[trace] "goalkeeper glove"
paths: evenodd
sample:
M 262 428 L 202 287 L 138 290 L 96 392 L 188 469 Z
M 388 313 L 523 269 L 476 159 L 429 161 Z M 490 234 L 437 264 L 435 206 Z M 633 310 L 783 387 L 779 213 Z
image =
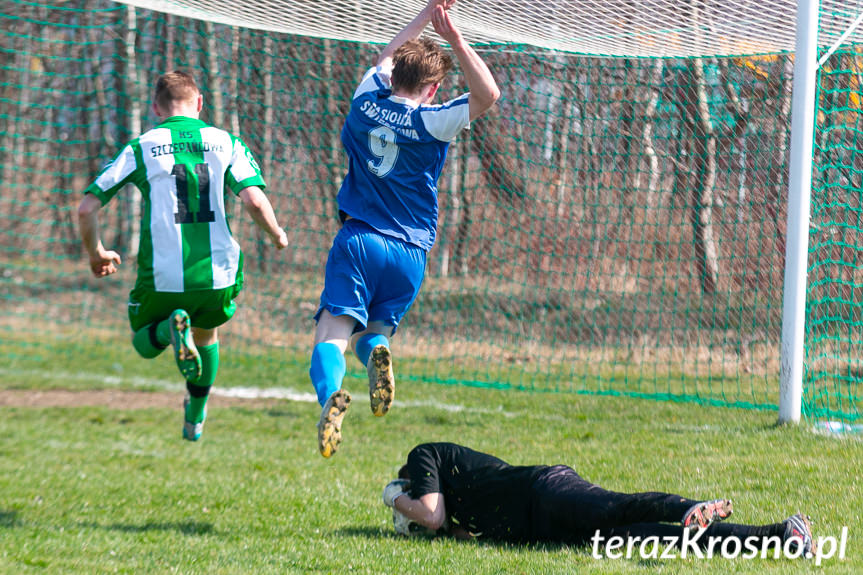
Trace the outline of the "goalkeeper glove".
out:
M 406 490 L 409 489 L 410 483 L 408 479 L 395 479 L 386 485 L 383 491 L 382 496 L 383 503 L 388 507 L 393 507 L 395 499 L 399 496 L 405 493 Z

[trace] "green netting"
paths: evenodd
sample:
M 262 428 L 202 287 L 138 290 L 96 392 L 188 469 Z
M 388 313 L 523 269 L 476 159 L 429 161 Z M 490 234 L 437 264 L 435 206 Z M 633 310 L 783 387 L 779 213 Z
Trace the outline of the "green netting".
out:
M 399 378 L 553 391 L 621 394 L 773 409 L 777 403 L 792 64 L 788 55 L 727 59 L 657 59 L 593 58 L 510 45 L 480 48 L 504 93 L 494 113 L 480 120 L 452 146 L 440 184 L 440 227 L 422 291 L 393 341 Z M 380 46 L 254 31 L 176 17 L 99 0 L 34 3 L 0 0 L 0 307 L 0 356 L 7 377 L 32 371 L 87 370 L 92 341 L 118 342 L 101 353 L 132 354 L 124 308 L 134 276 L 137 192 L 130 187 L 102 211 L 103 241 L 125 257 L 121 273 L 103 280 L 91 279 L 77 235 L 75 210 L 83 190 L 123 143 L 156 123 L 149 106 L 150 85 L 165 69 L 184 68 L 196 75 L 206 97 L 203 119 L 242 136 L 261 162 L 271 198 L 292 244 L 284 253 L 271 249 L 235 204 L 231 225 L 246 254 L 247 282 L 234 320 L 221 332 L 225 347 L 297 365 L 307 361 L 326 254 L 338 226 L 335 196 L 346 166 L 338 137 L 351 93 Z M 813 263 L 811 309 L 830 326 L 809 331 L 831 346 L 830 358 L 810 345 L 808 377 L 820 387 L 836 387 L 830 413 L 857 401 L 853 358 L 860 279 L 855 283 L 859 185 L 824 185 L 821 192 L 845 197 L 820 203 L 832 243 L 823 253 L 847 278 L 840 291 L 827 278 L 836 273 Z M 837 178 L 857 182 L 852 129 L 826 137 L 820 158 L 835 157 Z M 836 84 L 837 125 L 847 125 L 848 80 Z M 816 383 L 821 363 L 846 365 L 842 378 Z M 280 386 L 312 391 L 308 381 L 220 382 Z M 460 77 L 442 87 L 444 99 L 465 90 Z M 815 294 L 819 280 L 831 294 L 825 308 Z M 361 373 L 350 359 L 351 378 Z
M 861 350 L 863 343 L 863 222 L 861 215 L 863 208 L 863 120 L 861 96 L 863 87 L 863 47 L 851 46 L 836 51 L 821 67 L 819 76 L 818 115 L 814 140 L 815 150 L 809 247 L 805 376 L 804 381 L 804 406 L 808 413 L 817 418 L 855 422 L 860 419 L 863 405 Z

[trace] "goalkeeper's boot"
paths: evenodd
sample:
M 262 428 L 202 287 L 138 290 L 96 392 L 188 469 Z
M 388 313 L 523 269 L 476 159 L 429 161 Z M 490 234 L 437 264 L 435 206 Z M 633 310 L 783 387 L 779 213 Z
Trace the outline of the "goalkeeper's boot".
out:
M 367 370 L 369 381 L 370 408 L 375 416 L 382 416 L 387 413 L 393 401 L 395 392 L 395 384 L 392 363 L 392 356 L 389 348 L 384 345 L 378 345 L 371 352 L 367 365 Z
M 715 500 L 700 502 L 692 506 L 685 514 L 682 520 L 683 527 L 691 530 L 702 529 L 706 528 L 715 522 L 725 519 L 731 515 L 733 511 L 732 500 L 717 499 Z
M 785 530 L 783 538 L 783 543 L 791 540 L 795 541 L 789 547 L 789 551 L 796 553 L 802 546 L 802 551 L 799 551 L 801 557 L 810 558 L 816 551 L 816 545 L 811 526 L 811 520 L 808 516 L 798 513 L 783 521 L 785 525 Z
M 174 349 L 175 360 L 180 372 L 187 381 L 193 383 L 198 381 L 202 372 L 202 362 L 191 333 L 191 323 L 187 312 L 181 309 L 176 309 L 170 316 L 170 328 L 171 343 Z
M 190 401 L 188 397 L 184 398 L 184 422 L 182 434 L 183 439 L 194 442 L 199 440 L 202 435 L 204 424 L 207 414 L 205 406 L 200 423 L 188 420 L 188 409 Z
M 346 390 L 340 389 L 333 393 L 323 406 L 319 422 L 317 426 L 318 432 L 318 447 L 322 456 L 328 458 L 335 453 L 342 439 L 341 434 L 341 424 L 350 404 L 351 399 L 350 395 Z

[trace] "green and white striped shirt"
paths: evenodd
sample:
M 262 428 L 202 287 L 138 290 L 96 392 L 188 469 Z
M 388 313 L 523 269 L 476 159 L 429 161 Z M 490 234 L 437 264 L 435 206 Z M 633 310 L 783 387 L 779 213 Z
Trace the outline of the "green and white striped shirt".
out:
M 110 162 L 85 192 L 95 194 L 104 206 L 127 182 L 136 185 L 143 195 L 141 230 L 138 258 L 138 286 L 161 292 L 182 292 L 207 289 L 219 289 L 233 286 L 242 273 L 242 255 L 239 244 L 232 237 L 226 220 L 224 198 L 226 188 L 236 194 L 248 186 L 266 187 L 259 168 L 246 144 L 231 134 L 193 118 L 175 115 L 131 142 Z

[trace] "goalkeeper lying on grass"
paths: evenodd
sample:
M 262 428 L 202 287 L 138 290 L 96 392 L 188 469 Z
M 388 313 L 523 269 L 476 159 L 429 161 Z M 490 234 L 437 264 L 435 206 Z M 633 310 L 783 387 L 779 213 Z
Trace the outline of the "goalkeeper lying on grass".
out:
M 427 443 L 416 446 L 410 453 L 396 480 L 389 483 L 383 491 L 383 502 L 393 509 L 394 526 L 398 532 L 407 535 L 427 530 L 442 532 L 461 538 L 479 538 L 517 543 L 550 542 L 597 545 L 619 536 L 623 541 L 652 539 L 674 548 L 690 541 L 695 555 L 707 545 L 729 548 L 722 545 L 725 539 L 737 537 L 738 551 L 748 545 L 754 549 L 783 547 L 788 554 L 809 556 L 816 551 L 808 517 L 798 514 L 778 523 L 760 526 L 718 523 L 732 514 L 732 501 L 723 499 L 701 501 L 661 492 L 619 493 L 606 490 L 583 479 L 570 467 L 563 465 L 513 466 L 493 456 L 451 443 Z

